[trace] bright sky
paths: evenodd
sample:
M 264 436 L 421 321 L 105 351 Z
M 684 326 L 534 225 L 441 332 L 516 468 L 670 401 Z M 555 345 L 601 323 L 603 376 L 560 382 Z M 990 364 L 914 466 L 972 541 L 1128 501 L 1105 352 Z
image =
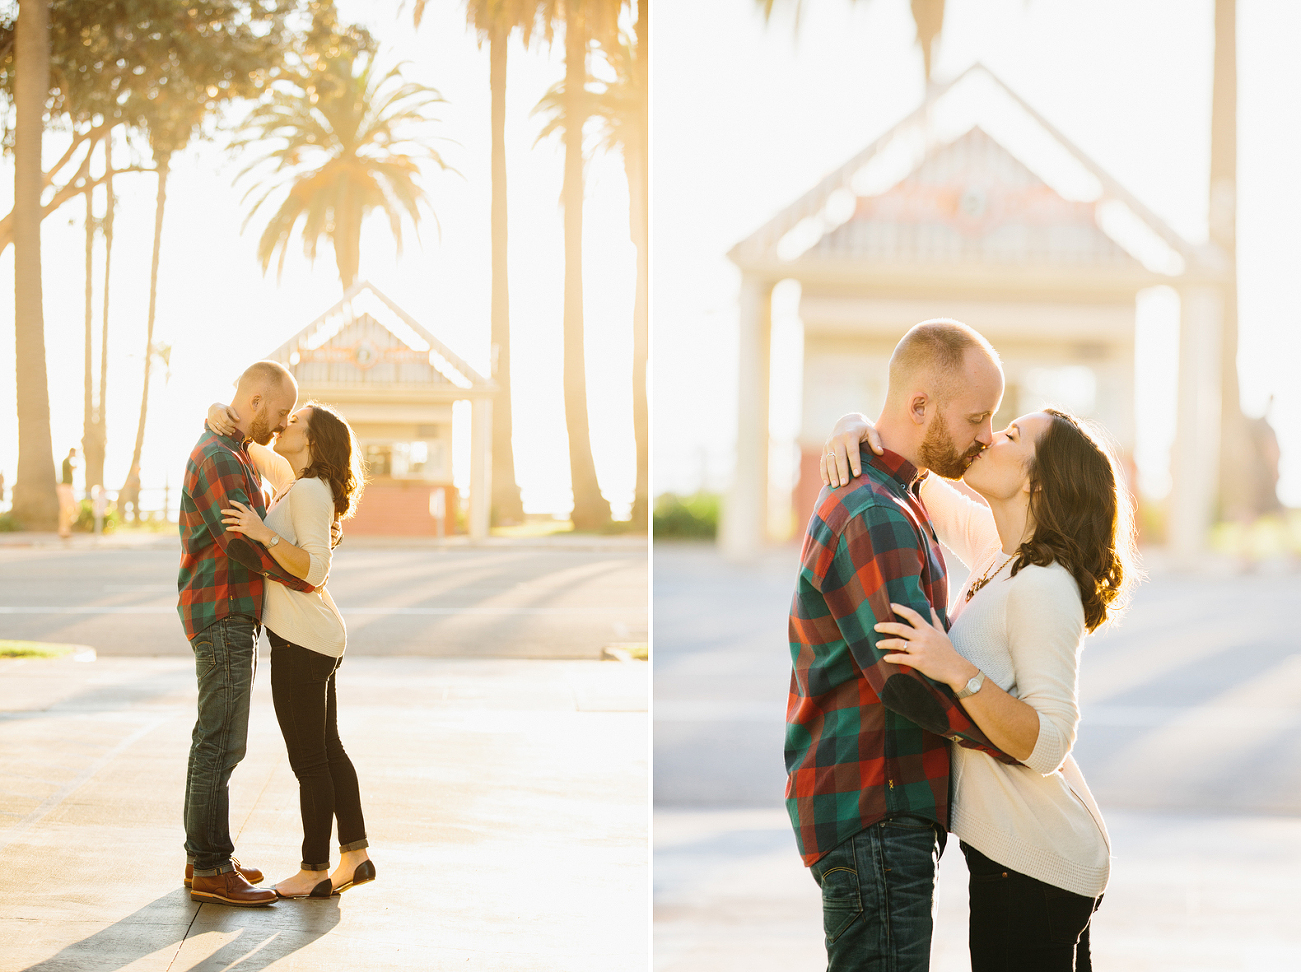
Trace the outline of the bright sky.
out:
M 728 249 L 913 110 L 923 98 L 922 68 L 907 0 L 806 2 L 798 40 L 786 15 L 765 26 L 755 0 L 657 0 L 654 39 L 654 188 L 655 492 L 726 488 L 731 476 L 736 422 L 736 344 L 738 273 L 724 255 Z M 1191 242 L 1206 239 L 1212 51 L 1212 0 L 1094 0 L 949 0 L 935 75 L 944 81 L 979 59 L 1105 169 Z M 1301 31 L 1301 7 L 1286 0 L 1238 0 L 1240 369 L 1245 412 L 1260 415 L 1271 393 L 1276 396 L 1271 417 L 1283 446 L 1281 499 L 1301 506 L 1301 385 L 1294 377 L 1301 354 L 1301 299 L 1294 284 L 1301 261 L 1301 189 L 1294 163 L 1301 155 L 1301 77 L 1295 72 L 1292 41 Z M 1143 490 L 1157 496 L 1169 489 L 1168 452 L 1174 429 L 1174 348 L 1177 341 L 1177 301 L 1157 290 L 1140 301 L 1138 316 L 1138 455 Z M 792 440 L 799 423 L 798 327 L 791 293 L 774 293 L 773 435 Z
M 194 145 L 175 161 L 168 185 L 155 340 L 173 345 L 171 381 L 155 367 L 142 467 L 145 487 L 177 486 L 208 402 L 230 399 L 232 380 L 250 362 L 265 356 L 335 303 L 342 294 L 331 249 L 324 245 L 313 269 L 294 243 L 281 280 L 262 274 L 255 256 L 260 220 L 241 235 L 243 187 L 230 184 L 244 163 L 224 152 L 225 137 Z M 381 41 L 383 58 L 410 61 L 407 77 L 436 87 L 449 102 L 438 109 L 441 154 L 461 175 L 429 170 L 423 179 L 442 230 L 427 216 L 398 259 L 383 214 L 374 215 L 363 230 L 361 274 L 480 372 L 490 373 L 490 102 L 488 54 L 467 31 L 461 3 L 429 3 L 418 33 L 396 0 L 339 0 L 341 16 L 366 25 Z M 561 384 L 563 246 L 560 197 L 563 156 L 558 140 L 533 147 L 542 122 L 528 113 L 549 87 L 563 76 L 563 35 L 552 49 L 510 46 L 507 100 L 510 269 L 515 462 L 526 511 L 565 512 L 572 506 Z M 597 474 L 617 517 L 627 515 L 636 478 L 631 403 L 631 328 L 636 254 L 629 240 L 627 187 L 620 157 L 597 157 L 588 165 L 584 264 L 589 406 Z M 125 479 L 139 414 L 156 181 L 150 174 L 118 178 L 110 321 L 108 486 L 116 488 Z M 83 400 L 84 204 L 77 199 L 43 223 L 43 276 L 53 444 L 56 462 L 81 441 Z M 17 460 L 12 297 L 0 302 L 0 468 L 12 486 Z M 456 431 L 457 485 L 468 487 L 468 407 Z M 12 205 L 12 158 L 0 161 L 0 208 Z M 13 294 L 12 247 L 0 259 L 0 293 Z M 98 347 L 102 244 L 96 250 L 95 340 Z M 47 158 L 55 159 L 67 142 L 47 135 Z

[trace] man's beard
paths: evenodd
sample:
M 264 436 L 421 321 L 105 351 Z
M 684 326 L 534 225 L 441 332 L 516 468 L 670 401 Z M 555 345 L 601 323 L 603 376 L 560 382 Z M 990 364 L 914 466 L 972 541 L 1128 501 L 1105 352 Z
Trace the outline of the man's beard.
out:
M 941 415 L 937 412 L 932 418 L 921 446 L 920 457 L 924 466 L 946 479 L 955 480 L 961 479 L 972 460 L 982 449 L 982 445 L 975 441 L 966 453 L 958 453 Z
M 249 431 L 249 438 L 253 441 L 260 445 L 265 446 L 271 441 L 273 434 L 273 430 L 263 416 L 259 415 L 254 417 L 251 423 Z

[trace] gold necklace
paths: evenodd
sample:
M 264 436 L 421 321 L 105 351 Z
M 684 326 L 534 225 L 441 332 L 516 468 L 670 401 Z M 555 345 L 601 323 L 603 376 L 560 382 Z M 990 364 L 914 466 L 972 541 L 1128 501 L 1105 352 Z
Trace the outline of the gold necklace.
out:
M 965 595 L 965 601 L 969 602 L 975 594 L 995 578 L 1010 561 L 1016 557 L 1015 551 L 1014 554 L 1009 556 L 991 576 L 988 569 L 983 576 L 974 583 L 968 590 Z

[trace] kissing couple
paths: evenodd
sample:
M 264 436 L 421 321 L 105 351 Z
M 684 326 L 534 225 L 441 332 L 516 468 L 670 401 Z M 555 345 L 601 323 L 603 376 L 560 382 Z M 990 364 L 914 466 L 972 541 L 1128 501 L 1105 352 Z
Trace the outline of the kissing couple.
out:
M 1101 814 L 1071 754 L 1080 720 L 1077 692 L 1079 656 L 1085 637 L 1121 611 L 1136 575 L 1131 499 L 1118 463 L 1099 433 L 1065 411 L 1048 408 L 1020 416 L 999 432 L 991 427 L 1005 390 L 1000 358 L 983 336 L 960 322 L 940 319 L 919 323 L 905 334 L 890 359 L 886 403 L 875 424 L 859 413 L 840 419 L 821 458 L 823 488 L 807 528 L 789 621 L 793 665 L 786 730 L 787 805 L 803 860 L 821 889 L 828 970 L 923 972 L 929 968 L 937 865 L 949 832 L 959 837 L 970 875 L 969 947 L 973 972 L 1089 972 L 1089 928 L 1109 878 L 1110 843 Z M 951 606 L 943 543 L 971 572 Z
M 194 653 L 198 687 L 197 714 L 188 761 L 184 807 L 186 882 L 192 900 L 244 907 L 268 905 L 280 898 L 328 898 L 374 879 L 356 772 L 337 731 L 336 675 L 346 647 L 346 626 L 326 587 L 333 549 L 341 538 L 340 522 L 353 514 L 365 483 L 358 442 L 347 422 L 331 407 L 314 401 L 296 410 L 298 391 L 293 375 L 278 362 L 258 361 L 242 372 L 231 405 L 214 404 L 187 464 L 179 517 L 181 544 L 178 611 Z M 271 645 L 272 698 L 292 769 L 299 782 L 303 834 L 301 870 L 269 888 L 259 887 L 264 873 L 235 859 L 229 823 L 229 779 L 245 753 L 259 633 L 264 626 Z M 330 836 L 336 820 L 340 854 L 338 866 L 330 872 Z M 261 492 L 264 480 L 274 490 L 268 507 Z

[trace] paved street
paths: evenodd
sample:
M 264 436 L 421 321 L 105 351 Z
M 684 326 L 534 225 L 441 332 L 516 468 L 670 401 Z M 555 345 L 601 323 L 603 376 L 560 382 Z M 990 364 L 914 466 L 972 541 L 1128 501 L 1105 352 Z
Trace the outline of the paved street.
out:
M 1151 580 L 1142 587 L 1124 624 L 1087 642 L 1081 673 L 1082 725 L 1075 753 L 1108 821 L 1113 840 L 1113 875 L 1093 940 L 1099 967 L 1126 972 L 1301 968 L 1301 929 L 1295 921 L 1295 903 L 1301 896 L 1301 648 L 1293 617 L 1301 596 L 1301 576 L 1276 565 L 1244 577 L 1211 563 L 1190 574 L 1174 573 L 1153 557 Z M 818 890 L 799 862 L 782 805 L 782 731 L 789 672 L 785 617 L 792 589 L 794 550 L 778 550 L 747 566 L 727 565 L 709 546 L 657 544 L 655 555 L 655 966 L 661 972 L 822 968 Z M 943 857 L 935 972 L 966 969 L 965 867 L 955 846 Z
M 339 732 L 358 771 L 376 881 L 337 898 L 244 909 L 192 902 L 180 883 L 185 861 L 180 817 L 195 696 L 193 661 L 174 612 L 175 550 L 164 546 L 108 549 L 0 546 L 0 638 L 70 641 L 96 647 L 98 660 L 0 658 L 0 972 L 133 972 L 339 969 L 516 972 L 641 972 L 648 964 L 648 665 L 594 659 L 606 643 L 645 640 L 646 552 L 624 544 L 445 549 L 354 547 L 339 554 L 330 583 L 348 614 L 351 642 L 338 676 Z M 230 818 L 238 855 L 274 882 L 295 872 L 301 857 L 298 788 L 272 711 L 265 646 L 253 692 L 248 754 L 232 776 Z
M 335 553 L 328 586 L 348 625 L 349 654 L 460 657 L 599 658 L 602 647 L 614 643 L 647 641 L 647 556 L 645 543 L 596 538 L 585 544 L 533 542 L 486 547 L 382 546 L 361 538 L 347 538 Z M 93 547 L 85 535 L 72 550 L 49 544 L 31 547 L 0 545 L 0 638 L 88 644 L 101 655 L 190 655 L 175 608 L 179 542 L 165 535 L 138 546 Z

